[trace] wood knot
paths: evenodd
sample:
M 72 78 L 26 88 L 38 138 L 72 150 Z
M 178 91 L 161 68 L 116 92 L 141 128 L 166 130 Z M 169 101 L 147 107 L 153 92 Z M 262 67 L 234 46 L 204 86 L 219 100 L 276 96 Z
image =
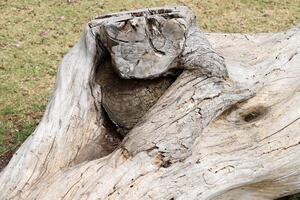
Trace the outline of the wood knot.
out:
M 267 113 L 268 109 L 266 107 L 262 106 L 255 106 L 257 107 L 252 107 L 247 110 L 244 112 L 240 114 L 242 119 L 244 120 L 242 121 L 248 122 L 252 122 L 256 121 L 260 119 Z
M 130 158 L 131 156 L 129 152 L 126 148 L 122 147 L 121 146 L 121 151 L 122 149 L 121 153 L 124 159 L 126 160 Z
M 160 167 L 167 168 L 171 166 L 172 162 L 163 155 L 161 154 L 159 154 L 155 156 L 154 160 L 154 164 L 159 166 Z

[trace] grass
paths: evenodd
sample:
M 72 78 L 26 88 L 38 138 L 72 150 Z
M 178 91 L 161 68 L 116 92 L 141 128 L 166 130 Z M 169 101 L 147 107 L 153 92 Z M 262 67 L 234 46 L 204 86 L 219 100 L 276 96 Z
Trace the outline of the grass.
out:
M 35 0 L 1 0 L 0 5 L 0 110 L 0 158 L 13 151 L 31 134 L 38 123 L 44 110 L 52 90 L 56 73 L 56 67 L 63 56 L 72 46 L 80 36 L 83 26 L 94 16 L 106 13 L 148 7 L 180 4 L 187 5 L 196 13 L 199 26 L 205 31 L 220 32 L 270 32 L 283 30 L 300 22 L 300 0 L 204 0 L 200 1 L 192 0 L 155 0 L 151 1 L 123 0 L 85 0 L 54 0 L 49 1 Z

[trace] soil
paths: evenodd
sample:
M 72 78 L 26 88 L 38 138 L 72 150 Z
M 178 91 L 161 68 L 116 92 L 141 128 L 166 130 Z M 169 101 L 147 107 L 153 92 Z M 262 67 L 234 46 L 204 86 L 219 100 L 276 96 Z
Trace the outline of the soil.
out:
M 3 168 L 7 165 L 14 153 L 14 151 L 11 151 L 7 152 L 4 154 L 0 156 L 0 172 L 1 172 Z

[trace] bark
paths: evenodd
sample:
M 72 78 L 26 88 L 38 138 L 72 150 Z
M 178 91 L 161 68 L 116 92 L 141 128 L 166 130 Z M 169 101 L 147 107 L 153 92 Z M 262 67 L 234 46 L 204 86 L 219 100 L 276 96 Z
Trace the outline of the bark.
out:
M 296 27 L 284 32 L 252 35 L 234 34 L 207 34 L 208 40 L 194 25 L 193 16 L 189 10 L 183 7 L 177 7 L 117 14 L 102 17 L 90 22 L 80 40 L 63 59 L 59 67 L 55 89 L 42 120 L 37 128 L 16 153 L 8 165 L 0 174 L 0 199 L 173 199 L 256 199 L 260 200 L 276 198 L 298 192 L 300 188 L 300 159 L 300 138 L 299 134 L 300 122 L 300 54 L 300 28 Z M 96 80 L 96 75 L 107 58 L 108 53 L 113 66 L 122 78 L 152 78 L 165 75 L 173 69 L 184 69 L 179 76 L 129 132 L 124 139 L 116 136 L 102 105 L 102 88 Z M 154 38 L 152 31 L 157 21 L 171 26 L 180 33 L 176 40 L 168 39 L 165 47 L 157 48 L 151 40 L 161 39 L 161 32 L 171 38 L 172 33 L 165 32 L 163 27 Z M 134 30 L 142 35 L 122 34 L 123 28 L 117 29 L 120 18 L 128 24 L 139 25 L 145 28 Z M 139 52 L 149 52 L 151 59 L 145 58 L 143 54 L 135 54 L 129 59 L 123 59 L 125 54 L 119 55 L 125 49 L 129 49 L 129 44 L 135 44 Z M 150 39 L 147 43 L 143 40 L 126 42 L 127 37 L 137 38 L 145 35 Z M 116 44 L 112 45 L 110 38 L 118 38 Z M 133 65 L 140 59 L 145 65 Z M 178 48 L 171 48 L 174 40 Z M 107 33 L 114 33 L 108 40 Z M 148 13 L 143 18 L 140 13 Z M 111 30 L 122 31 L 117 34 Z M 178 24 L 185 24 L 182 29 Z

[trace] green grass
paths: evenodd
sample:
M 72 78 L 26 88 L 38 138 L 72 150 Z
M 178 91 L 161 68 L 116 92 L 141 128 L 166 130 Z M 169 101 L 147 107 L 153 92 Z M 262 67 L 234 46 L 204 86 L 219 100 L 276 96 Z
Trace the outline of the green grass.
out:
M 85 24 L 94 16 L 106 13 L 148 7 L 179 4 L 188 6 L 193 9 L 197 16 L 199 26 L 205 31 L 222 32 L 266 32 L 283 30 L 300 22 L 300 0 L 204 0 L 200 1 L 192 0 L 155 0 L 151 1 L 123 0 L 91 0 L 81 1 L 53 0 L 49 1 L 29 0 L 1 0 L 0 5 L 0 110 L 0 157 L 10 151 L 14 151 L 31 133 L 39 122 L 52 90 L 56 73 L 57 66 L 62 57 L 72 46 L 79 37 Z

